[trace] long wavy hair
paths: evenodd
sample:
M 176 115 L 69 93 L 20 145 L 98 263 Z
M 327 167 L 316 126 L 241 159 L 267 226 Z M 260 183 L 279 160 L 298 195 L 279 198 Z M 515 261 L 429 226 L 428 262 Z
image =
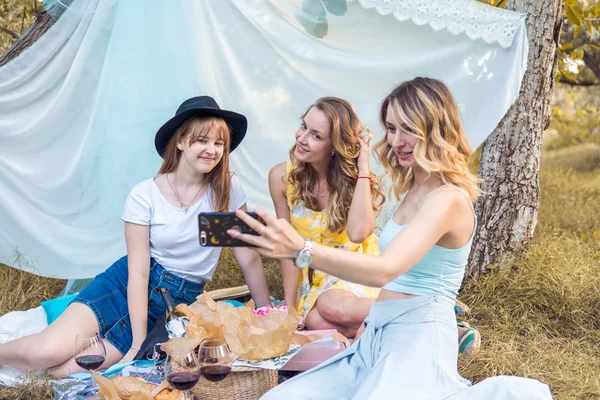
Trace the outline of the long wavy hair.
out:
M 391 110 L 393 119 L 398 127 L 404 126 L 410 129 L 409 134 L 418 139 L 413 151 L 416 163 L 428 173 L 437 176 L 445 184 L 452 184 L 465 190 L 473 202 L 480 194 L 478 184 L 482 181 L 470 172 L 468 165 L 471 149 L 464 131 L 456 103 L 449 89 L 440 80 L 418 77 L 397 86 L 383 101 L 380 108 L 380 121 L 385 130 L 388 110 Z M 386 169 L 384 176 L 391 176 L 394 193 L 397 199 L 415 183 L 412 168 L 402 168 L 392 148 L 388 143 L 387 136 L 374 147 L 381 163 Z
M 360 151 L 359 135 L 365 132 L 371 132 L 362 124 L 352 106 L 348 101 L 334 97 L 321 97 L 302 114 L 302 119 L 314 107 L 323 112 L 329 120 L 330 126 L 330 132 L 334 153 L 329 162 L 327 177 L 329 196 L 325 211 L 327 218 L 327 229 L 331 232 L 341 232 L 347 225 L 348 215 L 359 173 L 357 162 Z M 307 208 L 314 210 L 318 209 L 317 200 L 311 191 L 317 183 L 317 174 L 311 164 L 298 161 L 294 156 L 296 144 L 289 151 L 292 167 L 287 179 L 291 187 L 290 200 L 293 204 L 302 200 Z M 375 175 L 371 172 L 371 188 L 373 208 L 376 212 L 386 198 L 380 188 Z
M 176 131 L 168 143 L 163 156 L 163 163 L 159 170 L 159 174 L 164 174 L 174 172 L 177 168 L 181 159 L 182 151 L 178 149 L 177 144 L 185 140 L 190 144 L 201 138 L 206 138 L 211 130 L 215 130 L 218 138 L 224 142 L 224 146 L 222 158 L 219 162 L 211 171 L 206 174 L 204 178 L 212 192 L 212 196 L 210 200 L 212 206 L 215 211 L 230 211 L 230 200 L 231 176 L 229 164 L 230 132 L 229 127 L 222 118 L 214 116 L 192 116 L 183 123 Z

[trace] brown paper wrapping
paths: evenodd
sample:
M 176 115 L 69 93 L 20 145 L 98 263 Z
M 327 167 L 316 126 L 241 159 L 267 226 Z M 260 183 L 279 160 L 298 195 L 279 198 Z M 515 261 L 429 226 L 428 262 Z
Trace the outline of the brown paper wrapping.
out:
M 304 345 L 308 344 L 314 341 L 322 339 L 326 337 L 320 334 L 309 334 L 303 335 L 305 334 L 294 333 L 292 337 L 292 344 Z M 344 344 L 345 348 L 349 348 L 350 344 L 349 340 L 343 335 L 338 332 L 336 332 L 328 336 L 337 341 Z
M 172 388 L 165 379 L 159 386 L 134 377 L 116 377 L 109 379 L 93 371 L 92 373 L 99 388 L 98 395 L 104 398 L 104 400 L 183 400 L 185 397 L 183 392 Z
M 250 301 L 243 307 L 235 308 L 231 304 L 223 302 L 216 303 L 206 294 L 199 296 L 197 301 L 189 306 L 181 304 L 176 307 L 187 316 L 190 321 L 186 328 L 188 338 L 203 340 L 216 338 L 225 340 L 232 352 L 237 356 L 250 360 L 263 360 L 283 355 L 287 352 L 292 341 L 292 336 L 296 329 L 300 318 L 296 311 L 290 307 L 287 312 L 275 309 L 264 315 L 253 314 L 254 302 Z
M 169 354 L 188 352 L 194 350 L 201 342 L 204 338 L 187 337 L 183 338 L 173 338 L 166 342 L 161 344 L 161 350 Z
M 91 372 L 98 387 L 98 396 L 102 397 L 106 400 L 123 400 L 117 393 L 116 389 L 113 383 L 108 379 L 97 373 L 92 371 Z

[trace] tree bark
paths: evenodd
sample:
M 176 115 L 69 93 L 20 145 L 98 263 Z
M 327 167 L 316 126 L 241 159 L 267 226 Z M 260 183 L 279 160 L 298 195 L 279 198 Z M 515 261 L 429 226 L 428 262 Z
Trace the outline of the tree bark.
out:
M 543 131 L 549 124 L 551 112 L 550 104 L 556 75 L 556 53 L 563 17 L 563 0 L 509 0 L 506 8 L 527 14 L 527 28 L 529 43 L 528 67 L 523 79 L 519 97 L 488 139 L 482 145 L 479 174 L 484 180 L 482 187 L 483 194 L 476 205 L 478 224 L 475 241 L 473 245 L 467 270 L 469 276 L 477 276 L 497 266 L 502 266 L 515 257 L 528 245 L 536 226 L 539 201 L 539 170 Z
M 0 58 L 0 67 L 18 56 L 23 50 L 30 46 L 50 28 L 54 23 L 54 19 L 46 12 L 42 12 L 37 14 L 35 21 L 25 31 Z

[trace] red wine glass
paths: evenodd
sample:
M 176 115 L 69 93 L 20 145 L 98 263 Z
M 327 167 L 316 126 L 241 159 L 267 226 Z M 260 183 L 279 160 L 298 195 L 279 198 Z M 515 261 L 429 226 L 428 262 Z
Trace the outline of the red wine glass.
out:
M 201 367 L 200 372 L 206 379 L 216 384 L 217 398 L 218 400 L 220 398 L 218 382 L 226 378 L 231 371 L 231 365 L 234 358 L 231 353 L 229 348 L 224 340 L 218 339 L 209 339 L 202 342 L 199 349 L 199 359 Z
M 179 351 L 175 350 L 168 353 L 165 362 L 164 371 L 167 380 L 172 387 L 183 392 L 186 400 L 193 400 L 188 391 L 196 385 L 200 377 L 200 365 L 194 349 L 183 349 Z
M 73 351 L 74 360 L 79 366 L 85 370 L 92 371 L 97 371 L 105 361 L 106 357 L 106 349 L 102 339 L 98 333 L 96 333 L 92 336 L 84 335 L 76 335 Z M 92 387 L 93 399 L 96 399 L 97 388 L 94 377 L 92 374 Z

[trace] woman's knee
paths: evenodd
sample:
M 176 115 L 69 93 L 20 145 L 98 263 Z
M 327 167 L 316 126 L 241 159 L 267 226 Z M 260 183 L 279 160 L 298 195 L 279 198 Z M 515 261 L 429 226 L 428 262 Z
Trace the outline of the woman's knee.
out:
M 320 298 L 317 304 L 317 308 L 322 318 L 336 325 L 348 326 L 357 323 L 357 327 L 358 329 L 358 324 L 354 317 L 352 310 L 352 302 L 345 298 L 338 301 L 333 301 L 328 298 Z
M 333 325 L 322 317 L 316 307 L 309 312 L 306 318 L 306 325 L 309 330 L 321 330 L 330 329 L 334 327 Z
M 24 362 L 29 365 L 31 371 L 45 371 L 65 361 L 61 356 L 60 352 L 58 352 L 54 343 L 44 340 L 40 334 L 32 335 L 26 349 L 22 349 L 22 353 L 21 355 Z

